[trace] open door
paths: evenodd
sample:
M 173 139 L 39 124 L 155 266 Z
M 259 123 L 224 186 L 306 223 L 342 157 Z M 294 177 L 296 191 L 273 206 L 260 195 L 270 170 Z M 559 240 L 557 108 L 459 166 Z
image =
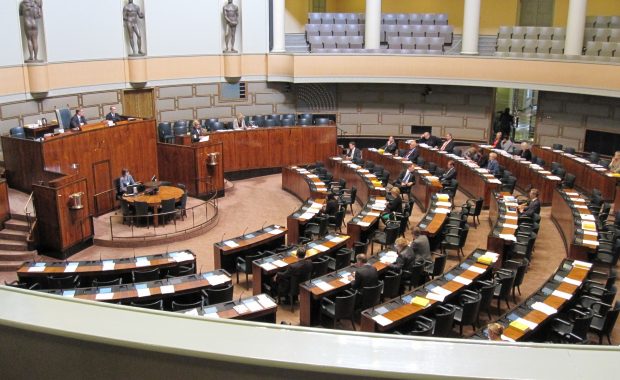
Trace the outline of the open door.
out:
M 127 90 L 123 92 L 123 97 L 122 101 L 123 107 L 123 114 L 127 116 L 149 119 L 155 118 L 154 94 L 153 89 L 141 89 L 137 90 Z

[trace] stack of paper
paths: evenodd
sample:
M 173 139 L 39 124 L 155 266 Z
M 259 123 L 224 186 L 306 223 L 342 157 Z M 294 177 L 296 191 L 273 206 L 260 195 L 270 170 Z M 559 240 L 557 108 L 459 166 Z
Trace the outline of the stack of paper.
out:
M 151 265 L 150 261 L 145 257 L 137 257 L 135 263 L 136 267 L 140 267 L 149 266 Z
M 75 272 L 79 264 L 78 262 L 69 262 L 65 268 L 64 272 L 66 273 Z
M 276 306 L 275 302 L 272 301 L 268 296 L 264 294 L 261 294 L 257 296 L 258 303 L 259 302 L 262 306 L 264 308 L 271 308 Z
M 424 308 L 428 306 L 430 302 L 429 299 L 423 297 L 415 296 L 413 300 L 410 303 L 421 307 Z
M 541 302 L 537 302 L 531 305 L 532 309 L 539 311 L 547 315 L 552 315 L 557 313 L 556 309 L 548 305 Z

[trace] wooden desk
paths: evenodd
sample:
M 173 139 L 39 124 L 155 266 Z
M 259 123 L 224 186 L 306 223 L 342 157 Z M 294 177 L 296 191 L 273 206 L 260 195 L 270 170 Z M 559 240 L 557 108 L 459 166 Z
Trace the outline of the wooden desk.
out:
M 282 189 L 291 193 L 301 200 L 305 200 L 309 198 L 326 198 L 328 194 L 327 185 L 318 178 L 318 176 L 310 172 L 306 169 L 295 166 L 282 168 Z
M 58 124 L 47 124 L 49 125 L 34 127 L 24 126 L 24 131 L 26 138 L 28 138 L 35 139 L 43 136 L 48 133 L 53 133 L 54 129 L 58 127 Z
M 196 308 L 188 310 L 177 311 L 187 315 L 201 316 L 207 318 L 216 318 L 229 319 L 248 320 L 258 322 L 275 323 L 276 319 L 277 305 L 271 297 L 265 294 L 258 294 L 260 295 L 246 297 L 236 300 L 206 306 L 203 308 Z
M 507 252 L 507 248 L 516 242 L 516 234 L 518 227 L 518 214 L 517 210 L 518 204 L 516 198 L 505 192 L 501 193 L 493 192 L 493 196 L 489 211 L 489 223 L 491 230 L 487 238 L 487 249 L 500 254 L 502 262 Z
M 553 197 L 553 190 L 561 183 L 561 179 L 553 175 L 542 167 L 520 158 L 519 156 L 514 156 L 500 149 L 492 149 L 490 145 L 477 145 L 487 155 L 491 152 L 497 153 L 498 157 L 498 162 L 509 171 L 517 178 L 516 186 L 523 192 L 532 187 L 539 189 L 539 199 L 542 205 L 550 205 Z
M 359 213 L 350 220 L 347 224 L 347 233 L 350 237 L 347 247 L 352 248 L 356 242 L 364 242 L 376 230 L 380 216 L 380 213 L 384 210 L 387 200 L 384 196 L 371 196 L 366 204 Z
M 347 277 L 357 270 L 354 264 L 339 270 L 300 284 L 299 294 L 300 310 L 300 326 L 313 326 L 319 323 L 320 304 L 322 299 L 341 292 L 350 288 L 350 282 Z M 368 261 L 370 265 L 374 266 L 381 276 L 389 268 L 389 264 L 380 260 L 380 257 L 385 252 L 381 252 L 376 256 L 371 256 Z
M 551 218 L 562 236 L 566 252 L 568 258 L 578 260 L 588 260 L 588 253 L 593 253 L 596 249 L 598 245 L 598 233 L 595 222 L 593 220 L 593 216 L 587 207 L 587 202 L 577 190 L 571 189 L 556 189 L 554 193 L 554 197 L 551 210 Z
M 457 171 L 458 189 L 463 192 L 468 196 L 474 198 L 483 197 L 483 208 L 488 210 L 491 200 L 491 192 L 498 189 L 501 185 L 500 181 L 496 179 L 485 169 L 481 169 L 476 164 L 454 154 L 450 154 L 426 147 L 419 146 L 420 154 L 426 161 L 433 162 L 442 167 L 446 167 L 449 160 L 453 160 Z
M 127 201 L 130 205 L 136 202 L 146 202 L 153 210 L 153 225 L 158 227 L 158 212 L 161 206 L 161 203 L 165 200 L 174 199 L 176 203 L 180 200 L 184 193 L 182 189 L 172 186 L 160 186 L 155 194 L 150 194 L 145 192 L 135 195 L 136 196 L 123 195 L 123 199 Z
M 285 244 L 286 228 L 276 225 L 271 225 L 259 230 L 221 242 L 217 242 L 213 244 L 214 256 L 214 268 L 218 269 L 222 268 L 231 273 L 236 271 L 236 258 L 264 250 L 270 250 Z
M 485 250 L 477 249 L 462 263 L 443 275 L 412 291 L 392 300 L 363 311 L 361 315 L 361 331 L 372 332 L 386 332 L 392 330 L 415 317 L 428 312 L 438 305 L 456 299 L 463 290 L 467 289 L 476 281 L 486 278 L 492 274 L 491 266 L 476 262 L 479 257 L 485 254 Z M 425 308 L 411 302 L 417 297 L 428 299 L 428 304 Z M 441 288 L 447 295 L 440 301 L 442 297 L 434 295 L 438 293 Z M 459 281 L 469 282 L 468 286 Z
M 199 292 L 204 289 L 219 285 L 227 285 L 231 284 L 230 274 L 221 269 L 210 272 L 185 276 L 169 278 L 142 283 L 134 283 L 104 287 L 80 288 L 75 289 L 53 290 L 43 290 L 42 292 L 50 293 L 70 297 L 90 300 L 93 301 L 116 302 L 129 303 L 136 300 L 147 301 L 153 301 L 177 296 L 183 294 Z
M 600 190 L 605 200 L 613 202 L 616 198 L 616 190 L 617 186 L 620 182 L 620 177 L 615 177 L 606 169 L 594 164 L 581 157 L 574 155 L 565 153 L 559 150 L 554 150 L 550 147 L 536 145 L 531 147 L 533 154 L 542 158 L 545 162 L 545 168 L 550 169 L 552 162 L 558 162 L 563 166 L 567 173 L 573 173 L 576 177 L 575 186 L 586 195 L 591 195 L 591 189 L 595 188 Z
M 37 262 L 28 261 L 23 263 L 16 271 L 19 281 L 30 284 L 39 283 L 43 288 L 49 285 L 49 276 L 74 274 L 79 275 L 82 285 L 90 284 L 93 278 L 105 278 L 123 277 L 123 283 L 133 282 L 131 274 L 133 270 L 151 270 L 156 268 L 165 269 L 181 266 L 188 266 L 197 262 L 194 253 L 189 250 L 183 250 L 161 254 L 105 260 Z
M 289 244 L 295 244 L 299 241 L 299 237 L 304 235 L 305 225 L 318 214 L 325 204 L 326 200 L 325 198 L 312 198 L 305 201 L 299 209 L 287 217 L 287 239 Z
M 440 194 L 438 193 L 433 195 L 430 200 L 431 202 L 424 217 L 419 221 L 417 227 L 419 227 L 423 234 L 427 235 L 431 246 L 431 250 L 435 250 L 439 245 L 441 241 L 443 228 L 452 210 L 452 203 L 449 202 L 449 196 L 446 194 Z
M 309 164 L 318 161 L 323 161 L 337 153 L 337 128 L 333 126 L 309 126 L 307 127 L 288 127 L 262 128 L 247 130 L 234 130 L 210 133 L 210 142 L 223 143 L 223 158 L 222 163 L 225 173 L 256 169 L 273 168 L 279 168 L 291 165 Z
M 366 204 L 371 196 L 386 196 L 386 191 L 377 177 L 372 174 L 367 170 L 347 160 L 344 160 L 340 157 L 330 157 L 325 165 L 335 178 L 340 178 L 345 179 L 347 188 L 352 188 L 354 185 L 357 189 L 356 201 L 362 204 Z
M 510 341 L 529 341 L 540 331 L 544 330 L 542 327 L 555 316 L 557 312 L 564 310 L 577 296 L 581 287 L 581 283 L 586 280 L 591 269 L 591 264 L 572 260 L 564 260 L 558 269 L 540 289 L 526 300 L 499 318 L 497 322 L 504 326 L 503 340 Z M 476 332 L 478 338 L 484 339 L 483 331 Z M 549 314 L 544 312 L 545 307 L 549 308 Z M 518 322 L 526 322 L 521 324 Z
M 289 265 L 299 260 L 296 255 L 296 246 L 284 252 L 254 261 L 252 265 L 253 270 L 252 272 L 253 294 L 257 295 L 263 292 L 263 284 L 266 279 L 285 269 Z M 307 250 L 304 260 L 310 260 L 314 257 L 318 257 L 332 254 L 342 247 L 346 245 L 349 236 L 345 235 L 328 235 L 324 238 L 306 244 Z

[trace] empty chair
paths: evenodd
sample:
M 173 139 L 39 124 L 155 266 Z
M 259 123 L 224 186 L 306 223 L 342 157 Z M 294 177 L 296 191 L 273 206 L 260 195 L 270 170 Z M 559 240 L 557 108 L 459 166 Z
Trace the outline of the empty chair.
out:
M 415 38 L 413 37 L 401 37 L 400 40 L 400 45 L 402 49 L 415 49 L 416 47 L 415 42 Z
M 428 262 L 425 267 L 425 272 L 429 277 L 434 278 L 437 276 L 442 275 L 444 271 L 447 259 L 447 255 L 443 254 L 436 256 L 433 262 Z
M 553 31 L 554 31 L 553 27 L 539 27 L 538 30 L 538 39 L 541 40 L 551 40 L 553 35 Z
M 586 28 L 584 31 L 584 41 L 594 41 L 594 37 L 595 37 L 597 33 L 597 29 L 595 28 Z
M 456 311 L 453 322 L 459 325 L 459 334 L 463 336 L 463 325 L 471 325 L 474 330 L 478 325 L 480 306 L 482 298 L 480 294 L 471 290 L 465 290 L 459 297 L 457 306 L 455 304 Z
M 552 43 L 551 44 L 549 52 L 551 54 L 564 54 L 564 50 L 565 42 L 564 40 L 554 40 L 550 42 Z
M 205 300 L 201 299 L 200 300 L 192 302 L 187 303 L 179 302 L 173 300 L 171 304 L 171 307 L 172 311 L 189 310 L 198 308 L 202 308 L 204 305 L 204 301 Z
M 411 37 L 412 35 L 413 26 L 409 25 L 398 25 L 398 36 L 401 37 Z
M 321 39 L 323 43 L 323 48 L 337 48 L 336 42 L 336 38 L 338 37 L 330 36 L 321 36 Z
M 134 283 L 141 282 L 145 282 L 152 281 L 160 279 L 160 268 L 155 268 L 153 269 L 137 270 L 132 270 L 132 278 Z
M 205 302 L 210 305 L 216 304 L 224 302 L 231 301 L 233 294 L 233 287 L 232 283 L 227 285 L 210 288 L 202 291 L 205 298 Z
M 562 182 L 562 187 L 571 189 L 574 188 L 576 177 L 575 175 L 571 173 L 567 173 L 565 176 L 563 181 Z
M 51 275 L 48 277 L 49 289 L 65 289 L 78 288 L 80 285 L 80 280 L 78 275 L 72 274 L 67 275 Z
M 598 28 L 596 29 L 595 30 L 595 34 L 593 38 L 594 41 L 598 41 L 607 42 L 609 39 L 611 31 L 611 29 L 602 28 Z
M 308 24 L 321 24 L 322 16 L 322 14 L 320 13 L 309 13 L 308 16 Z
M 327 257 L 320 258 L 322 257 L 320 257 L 313 260 L 312 261 L 312 278 L 314 278 L 322 276 L 326 274 L 328 270 L 329 258 Z
M 448 15 L 444 13 L 440 13 L 435 15 L 435 25 L 448 25 Z
M 524 48 L 525 42 L 525 40 L 521 39 L 516 39 L 514 38 L 510 40 L 510 52 L 513 53 L 513 52 L 522 53 Z
M 526 28 L 522 26 L 513 26 L 512 33 L 512 39 L 515 40 L 521 40 L 525 39 Z
M 305 27 L 306 42 L 307 40 L 309 43 L 309 38 L 315 36 L 319 36 L 320 34 L 320 24 L 307 24 Z
M 431 37 L 429 43 L 429 50 L 436 50 L 443 51 L 444 39 L 441 37 Z
M 320 36 L 311 36 L 307 38 L 310 45 L 310 51 L 316 51 L 314 50 L 319 49 L 323 48 L 323 44 L 322 40 Z
M 511 39 L 512 37 L 512 26 L 500 26 L 498 31 L 497 38 L 500 39 Z
M 348 37 L 349 47 L 351 48 L 355 48 L 355 49 L 359 48 L 359 49 L 363 48 L 364 38 L 365 37 L 354 35 L 356 36 L 350 36 Z
M 565 40 L 566 36 L 566 29 L 562 27 L 555 27 L 553 31 L 553 40 Z
M 347 22 L 347 20 L 348 14 L 344 13 L 335 13 L 333 19 L 334 17 L 334 23 L 338 25 L 341 24 L 346 24 Z
M 364 310 L 372 307 L 380 303 L 380 298 L 383 288 L 383 281 L 379 281 L 379 283 L 375 286 L 362 288 L 359 292 L 360 301 L 359 306 L 359 310 Z
M 122 283 L 122 277 L 117 277 L 119 278 L 114 278 L 106 280 L 101 280 L 96 278 L 92 280 L 92 287 L 114 286 L 115 286 L 123 284 Z
M 382 23 L 388 25 L 395 25 L 397 22 L 397 18 L 396 14 L 387 13 L 382 15 Z
M 388 37 L 398 37 L 398 26 L 396 25 L 386 25 L 382 26 L 383 33 L 382 34 L 382 41 L 386 42 Z
M 216 121 L 218 122 L 212 122 L 210 125 L 211 131 L 225 130 L 226 129 L 226 125 L 222 122 Z
M 553 144 L 552 147 L 553 150 L 561 150 L 563 149 L 563 145 L 561 144 Z M 556 163 L 556 164 L 560 165 L 557 163 Z
M 438 305 L 434 311 L 433 316 L 435 320 L 435 328 L 433 332 L 433 336 L 438 337 L 448 337 L 452 329 L 454 321 L 454 317 L 457 309 L 453 305 L 447 304 L 442 305 Z
M 620 46 L 620 44 L 615 43 L 603 42 L 600 50 L 598 55 L 603 56 L 610 57 L 614 56 L 616 51 Z
M 384 285 L 381 297 L 382 300 L 386 300 L 391 299 L 397 297 L 400 293 L 402 275 L 402 271 L 396 272 L 389 271 L 384 278 Z
M 407 335 L 416 336 L 432 336 L 435 326 L 435 320 L 424 316 L 419 316 L 414 319 L 410 324 L 410 330 L 406 332 Z
M 537 51 L 538 44 L 538 40 L 532 39 L 528 39 L 524 41 L 523 49 L 522 52 L 527 53 L 536 53 Z
M 171 125 L 169 122 L 162 122 L 158 124 L 158 133 L 159 141 L 161 142 L 168 143 L 172 143 L 174 140 L 174 136 Z
M 609 27 L 610 21 L 611 21 L 611 17 L 609 16 L 596 16 L 594 20 L 593 26 L 596 28 L 605 28 Z
M 525 39 L 531 40 L 535 40 L 539 39 L 539 27 L 533 26 L 529 26 L 525 27 Z
M 188 130 L 187 123 L 184 121 L 178 121 L 174 123 L 173 132 L 174 136 L 178 136 L 187 135 Z
M 413 37 L 425 37 L 426 35 L 426 29 L 424 26 L 420 25 L 415 25 L 411 28 L 411 32 Z
M 330 119 L 328 118 L 316 118 L 315 121 L 315 125 L 326 125 L 330 124 Z
M 425 27 L 425 36 L 428 37 L 439 37 L 439 26 L 431 25 Z
M 360 34 L 360 29 L 359 25 L 346 25 L 345 28 L 345 35 L 348 36 L 359 36 Z
M 408 14 L 408 16 L 409 24 L 414 25 L 420 25 L 422 22 L 422 15 L 420 14 L 414 13 L 410 13 L 412 14 Z
M 344 25 L 337 24 L 339 25 L 333 25 L 332 32 L 333 35 L 336 36 L 345 36 L 346 34 L 346 25 L 342 24 Z
M 324 24 L 334 24 L 335 20 L 334 19 L 334 14 L 330 13 L 324 13 L 322 14 L 321 15 L 321 23 Z
M 341 36 L 336 37 L 336 44 L 338 48 L 349 48 L 349 38 L 343 35 Z
M 148 300 L 144 301 L 142 300 L 138 300 L 130 302 L 130 306 L 131 306 L 150 309 L 157 310 L 164 310 L 163 305 L 163 300 L 158 300 L 154 301 Z
M 327 297 L 322 298 L 320 308 L 321 316 L 326 315 L 334 321 L 333 325 L 334 327 L 339 320 L 344 319 L 350 320 L 354 330 L 356 329 L 355 324 L 354 317 L 357 293 L 354 291 L 348 290 L 343 293 L 332 300 Z
M 613 29 L 610 31 L 609 38 L 609 42 L 613 42 L 617 43 L 620 42 L 620 27 L 617 29 Z
M 393 245 L 398 235 L 400 227 L 400 223 L 393 221 L 387 221 L 384 231 L 375 231 L 372 237 L 371 242 L 380 244 L 382 250 L 384 247 Z M 374 243 L 371 247 L 371 253 L 374 253 Z
M 450 25 L 439 25 L 439 37 L 443 38 L 445 44 L 451 45 L 453 40 L 453 27 Z
M 497 282 L 499 285 L 495 288 L 493 296 L 497 299 L 497 310 L 499 315 L 501 311 L 501 307 L 500 303 L 503 298 L 508 308 L 510 308 L 509 297 L 512 291 L 514 282 L 516 276 L 516 272 L 511 270 L 504 269 L 500 269 L 495 272 Z
M 409 23 L 409 18 L 407 14 L 403 13 L 400 13 L 395 15 L 396 17 L 396 21 L 398 25 L 408 25 Z
M 610 19 L 608 27 L 611 28 L 616 29 L 620 28 L 620 16 L 611 16 Z
M 609 344 L 612 344 L 610 337 L 618 318 L 620 311 L 620 301 L 616 301 L 614 308 L 610 310 L 603 316 L 594 316 L 590 326 L 590 331 L 596 333 L 599 338 L 599 344 L 602 344 L 603 336 L 606 336 Z
M 555 317 L 552 321 L 550 331 L 552 340 L 560 342 L 579 342 L 587 340 L 587 333 L 590 327 L 594 314 L 591 309 L 573 308 L 566 313 L 566 319 L 559 317 Z
M 496 47 L 496 51 L 500 53 L 506 53 L 510 52 L 511 43 L 511 39 L 498 39 L 497 42 Z
M 430 38 L 424 37 L 414 37 L 415 45 L 415 49 L 420 50 L 428 50 L 429 48 L 429 46 Z
M 359 20 L 358 15 L 355 13 L 346 13 L 345 15 L 347 24 L 353 24 L 355 25 L 361 23 Z
M 435 14 L 430 13 L 426 13 L 422 15 L 421 21 L 422 25 L 434 25 L 435 23 Z

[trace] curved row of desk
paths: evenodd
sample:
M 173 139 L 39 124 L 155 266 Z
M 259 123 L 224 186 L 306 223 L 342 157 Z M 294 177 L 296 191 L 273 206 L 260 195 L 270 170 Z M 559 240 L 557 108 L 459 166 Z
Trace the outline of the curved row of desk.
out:
M 489 211 L 489 223 L 491 230 L 487 238 L 487 248 L 502 255 L 502 260 L 507 246 L 517 241 L 516 234 L 518 227 L 518 214 L 517 210 L 518 204 L 516 198 L 507 193 L 501 193 L 493 192 L 493 196 Z

